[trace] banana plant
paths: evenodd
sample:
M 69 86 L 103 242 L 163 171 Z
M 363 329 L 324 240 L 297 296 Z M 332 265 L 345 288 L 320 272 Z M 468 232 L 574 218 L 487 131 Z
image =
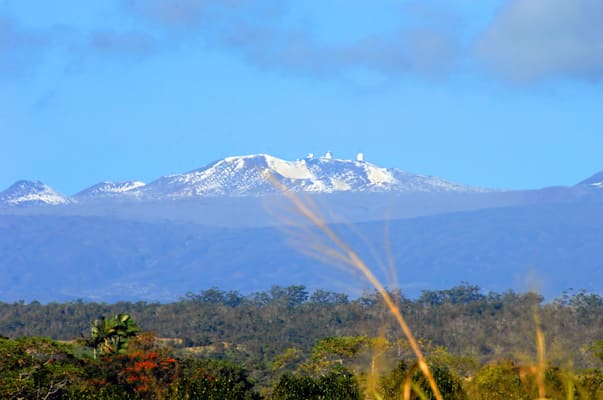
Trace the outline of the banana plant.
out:
M 129 338 L 134 337 L 139 332 L 139 328 L 129 314 L 119 314 L 108 318 L 100 317 L 92 322 L 91 327 L 90 336 L 87 340 L 87 345 L 93 349 L 93 358 L 97 359 L 97 353 L 102 355 L 117 354 L 121 354 L 125 352 Z

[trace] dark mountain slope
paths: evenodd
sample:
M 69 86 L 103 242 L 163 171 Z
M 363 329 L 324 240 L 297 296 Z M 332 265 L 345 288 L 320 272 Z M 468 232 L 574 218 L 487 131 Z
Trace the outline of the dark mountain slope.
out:
M 357 293 L 366 285 L 333 267 L 327 266 L 297 250 L 313 240 L 314 235 L 277 228 L 211 228 L 192 224 L 135 222 L 104 217 L 16 216 L 0 216 L 0 300 L 7 301 L 36 299 L 46 301 L 76 298 L 166 300 L 213 286 L 250 292 L 275 285 L 301 284 Z M 448 287 L 465 280 L 488 289 L 503 290 L 508 288 L 525 289 L 528 281 L 534 276 L 546 295 L 556 295 L 568 287 L 603 293 L 603 264 L 601 255 L 603 246 L 603 204 L 594 197 L 575 202 L 502 208 L 456 213 L 412 219 L 387 221 L 333 226 L 351 245 L 359 250 L 376 269 L 381 270 L 373 255 L 381 259 L 381 265 L 387 265 L 387 254 L 391 253 L 395 261 L 399 285 L 412 296 L 421 289 Z M 292 236 L 301 238 L 294 247 L 290 245 Z M 389 273 L 379 273 L 388 282 Z

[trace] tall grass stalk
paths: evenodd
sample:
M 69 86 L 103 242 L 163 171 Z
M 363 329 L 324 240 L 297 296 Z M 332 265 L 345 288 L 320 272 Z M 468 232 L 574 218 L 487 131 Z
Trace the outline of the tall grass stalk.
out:
M 387 307 L 396 320 L 402 331 L 406 337 L 417 359 L 418 366 L 426 378 L 436 399 L 444 400 L 419 345 L 412 332 L 405 320 L 399 308 L 389 293 L 367 265 L 356 252 L 335 233 L 327 224 L 325 220 L 317 211 L 313 211 L 307 201 L 303 201 L 297 194 L 287 189 L 283 184 L 270 174 L 266 176 L 272 183 L 278 189 L 290 200 L 299 214 L 310 222 L 332 241 L 333 248 L 329 255 L 339 261 L 344 263 L 349 267 L 361 273 L 378 292 L 382 297 Z M 405 399 L 410 396 L 405 394 Z
M 546 393 L 545 386 L 546 357 L 545 352 L 545 340 L 543 332 L 541 327 L 539 314 L 538 310 L 538 306 L 536 304 L 534 311 L 534 321 L 536 329 L 537 358 L 536 373 L 536 384 L 537 382 L 539 400 L 545 400 Z

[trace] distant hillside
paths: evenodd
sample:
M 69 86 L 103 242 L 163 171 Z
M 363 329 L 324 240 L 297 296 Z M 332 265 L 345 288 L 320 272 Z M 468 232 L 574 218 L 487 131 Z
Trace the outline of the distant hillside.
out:
M 22 299 L 48 301 L 80 298 L 110 300 L 125 299 L 170 300 L 188 291 L 196 291 L 213 286 L 247 292 L 266 289 L 272 285 L 304 284 L 311 288 L 321 287 L 351 293 L 358 293 L 366 284 L 301 252 L 313 239 L 311 231 L 293 231 L 281 228 L 216 228 L 173 222 L 136 222 L 106 217 L 28 216 L 0 215 L 0 299 L 7 301 Z M 603 294 L 603 264 L 601 253 L 603 238 L 603 203 L 598 196 L 578 201 L 498 208 L 438 215 L 429 217 L 354 224 L 351 228 L 344 224 L 334 226 L 349 243 L 363 254 L 386 283 L 391 281 L 380 268 L 388 265 L 388 254 L 392 254 L 400 287 L 412 296 L 421 290 L 448 287 L 463 281 L 477 284 L 487 290 L 525 289 L 529 282 L 536 282 L 547 295 L 558 295 L 566 288 L 583 289 Z M 381 264 L 375 262 L 374 254 L 380 258 Z M 292 247 L 291 238 L 298 238 Z

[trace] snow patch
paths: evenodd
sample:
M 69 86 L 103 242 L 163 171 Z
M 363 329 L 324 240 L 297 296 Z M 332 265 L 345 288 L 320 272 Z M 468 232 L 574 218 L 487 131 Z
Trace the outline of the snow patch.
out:
M 267 159 L 267 163 L 269 167 L 272 171 L 277 173 L 286 178 L 295 180 L 306 179 L 313 179 L 315 178 L 308 168 L 304 160 L 302 160 L 295 162 L 289 162 L 277 158 L 271 157 Z
M 373 184 L 378 185 L 382 185 L 388 183 L 392 184 L 396 182 L 395 177 L 385 169 L 381 168 L 372 165 L 368 165 L 366 169 L 368 180 Z
M 331 180 L 332 186 L 334 191 L 350 191 L 352 188 L 352 186 L 343 180 L 341 179 L 334 178 L 332 179 Z

